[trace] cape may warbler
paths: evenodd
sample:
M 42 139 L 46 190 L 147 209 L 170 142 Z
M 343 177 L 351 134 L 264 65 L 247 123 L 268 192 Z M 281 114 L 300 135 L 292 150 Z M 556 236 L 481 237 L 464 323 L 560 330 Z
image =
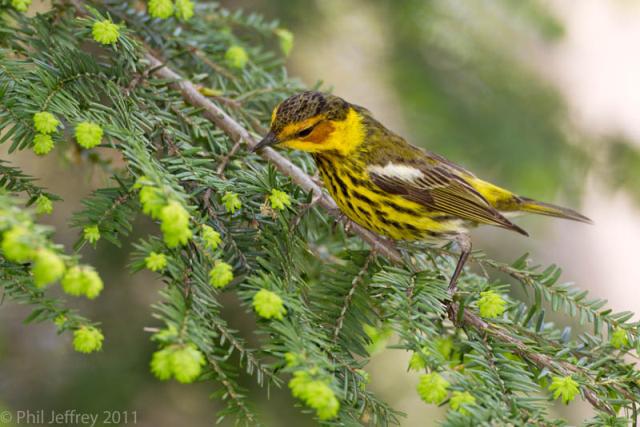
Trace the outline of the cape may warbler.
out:
M 397 240 L 423 240 L 435 243 L 455 240 L 461 248 L 460 259 L 450 280 L 450 292 L 454 291 L 456 281 L 471 250 L 468 227 L 482 224 L 489 224 L 527 235 L 525 231 L 506 218 L 504 212 L 528 212 L 590 223 L 588 218 L 573 210 L 523 197 L 478 178 L 470 172 L 438 155 L 413 146 L 378 122 L 369 111 L 333 95 L 307 91 L 290 97 L 274 108 L 269 133 L 253 149 L 274 145 L 312 153 L 327 189 L 343 213 L 357 223 L 370 230 Z

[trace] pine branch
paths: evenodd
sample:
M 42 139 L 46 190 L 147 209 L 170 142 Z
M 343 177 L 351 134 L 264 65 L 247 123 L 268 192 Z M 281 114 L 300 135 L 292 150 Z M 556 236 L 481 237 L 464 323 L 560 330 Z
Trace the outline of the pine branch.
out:
M 524 342 L 512 336 L 497 326 L 488 323 L 468 310 L 464 310 L 463 317 L 463 322 L 482 333 L 488 334 L 498 340 L 513 346 L 518 354 L 534 363 L 539 367 L 548 369 L 554 372 L 558 372 L 563 375 L 567 375 L 577 370 L 574 366 L 563 362 L 557 362 L 550 357 L 544 354 L 532 351 Z M 610 414 L 614 415 L 615 411 L 601 399 L 591 390 L 582 386 L 582 392 L 585 397 L 593 406 Z M 453 313 L 452 318 L 457 318 L 459 314 L 457 305 L 452 304 L 451 308 Z
M 188 103 L 203 109 L 203 116 L 210 120 L 226 133 L 234 142 L 243 141 L 250 148 L 254 147 L 257 143 L 256 139 L 251 136 L 248 131 L 244 128 L 223 110 L 214 104 L 197 90 L 195 85 L 178 74 L 167 66 L 162 67 L 163 63 L 148 52 L 145 57 L 152 68 L 159 67 L 155 73 L 158 77 L 172 81 L 171 86 L 180 92 Z M 309 176 L 283 156 L 271 148 L 266 148 L 261 151 L 260 155 L 273 164 L 285 175 L 290 177 L 293 181 L 305 191 L 321 197 L 318 203 L 328 211 L 334 217 L 339 218 L 339 210 L 335 202 L 322 191 L 321 187 L 314 182 Z M 401 256 L 391 243 L 379 237 L 355 223 L 347 220 L 348 228 L 357 234 L 375 250 L 395 263 L 402 264 Z
M 547 423 L 546 380 L 572 380 L 603 418 L 619 407 L 636 417 L 639 371 L 624 359 L 638 347 L 637 323 L 628 322 L 630 313 L 611 313 L 601 300 L 587 301 L 585 292 L 557 282 L 560 272 L 554 265 L 541 272 L 526 265 L 505 266 L 489 261 L 479 265 L 502 269 L 536 294 L 532 305 L 506 297 L 508 285 L 466 271 L 447 313 L 446 275 L 451 268 L 451 257 L 437 255 L 440 251 L 411 250 L 416 268 L 406 265 L 393 243 L 345 219 L 320 185 L 306 172 L 312 168 L 308 155 L 285 157 L 268 148 L 259 154 L 270 163 L 266 168 L 254 154 L 238 160 L 243 147 L 254 147 L 273 103 L 299 88 L 280 69 L 281 60 L 268 50 L 278 25 L 253 16 L 230 14 L 209 4 L 198 4 L 200 15 L 189 22 L 153 19 L 127 2 L 70 2 L 74 7 L 56 7 L 46 16 L 11 15 L 15 34 L 3 43 L 25 62 L 9 61 L 0 50 L 0 96 L 6 100 L 0 112 L 1 142 L 12 141 L 12 149 L 34 146 L 33 113 L 45 107 L 69 130 L 82 120 L 93 120 L 104 129 L 103 149 L 111 148 L 125 159 L 123 169 L 104 168 L 111 177 L 122 177 L 121 188 L 102 188 L 85 201 L 85 209 L 74 217 L 78 225 L 98 226 L 106 239 L 119 242 L 140 208 L 160 222 L 164 240 L 156 236 L 141 241 L 133 268 L 155 270 L 167 283 L 155 316 L 167 325 L 154 336 L 161 348 L 155 355 L 179 350 L 196 351 L 193 361 L 210 361 L 206 372 L 179 378 L 177 370 L 153 370 L 160 379 L 220 379 L 228 407 L 219 414 L 233 414 L 254 425 L 256 419 L 237 379 L 242 368 L 258 382 L 279 383 L 283 373 L 306 374 L 327 396 L 325 403 L 337 410 L 332 419 L 341 425 L 397 423 L 396 413 L 366 389 L 366 375 L 363 370 L 374 349 L 385 344 L 376 327 L 401 337 L 395 348 L 413 352 L 411 369 L 441 374 L 450 381 L 451 400 L 446 425 L 461 425 L 467 416 L 477 422 Z M 237 295 L 248 312 L 255 310 L 260 346 L 252 350 L 222 316 L 221 294 L 227 292 Z M 583 333 L 576 339 L 545 320 L 543 302 L 594 324 L 595 334 Z M 109 17 L 115 17 L 121 34 L 113 46 L 99 46 L 90 42 L 91 26 Z M 188 243 L 169 244 L 169 212 L 178 204 L 188 218 Z M 226 62 L 224 50 L 231 47 L 247 51 L 249 59 L 242 71 Z M 285 192 L 291 205 L 280 210 L 269 200 L 274 189 Z M 464 415 L 454 400 L 462 392 L 477 403 Z M 223 262 L 233 272 L 225 285 L 216 279 L 215 266 Z M 489 315 L 478 295 L 491 290 L 498 301 Z M 74 146 L 79 159 L 95 163 L 100 154 Z M 85 4 L 95 5 L 88 16 L 73 16 Z M 69 139 L 70 132 L 54 132 L 57 144 Z M 137 203 L 134 196 L 141 188 L 150 192 Z M 450 348 L 444 356 L 437 342 L 446 340 Z M 230 207 L 225 200 L 229 192 L 239 207 Z M 21 272 L 5 271 L 9 279 L 21 278 Z M 156 205 L 142 201 L 149 194 L 158 199 Z M 331 222 L 344 223 L 344 231 L 331 228 Z M 233 26 L 242 28 L 242 34 L 225 31 Z M 274 300 L 270 304 L 261 299 L 265 292 Z M 36 289 L 29 282 L 20 292 Z M 294 397 L 303 395 L 290 384 Z M 571 384 L 570 395 L 575 396 L 578 388 Z M 600 324 L 608 326 L 608 341 Z M 207 239 L 206 230 L 219 233 Z M 361 238 L 348 239 L 349 231 Z M 310 399 L 300 398 L 311 409 Z M 363 240 L 371 249 L 361 250 Z
M 344 303 L 343 304 L 336 322 L 335 328 L 333 334 L 333 342 L 336 343 L 340 335 L 347 312 L 349 308 L 357 287 L 361 284 L 369 269 L 369 265 L 376 255 L 373 250 L 368 256 L 363 266 L 356 276 L 352 279 L 351 287 L 344 299 Z
M 32 322 L 53 321 L 60 319 L 61 329 L 73 329 L 82 325 L 86 325 L 90 324 L 89 320 L 84 317 L 79 315 L 73 310 L 64 306 L 61 300 L 54 298 L 47 297 L 43 291 L 34 289 L 33 283 L 33 279 L 29 273 L 28 266 L 20 266 L 12 265 L 7 262 L 0 261 L 0 287 L 2 291 L 1 303 L 5 296 L 21 304 L 26 304 L 35 307 L 31 314 L 24 321 L 28 323 Z
M 162 62 L 148 52 L 145 56 L 152 67 L 159 67 L 155 73 L 158 77 L 172 81 L 169 85 L 181 93 L 188 103 L 203 109 L 203 115 L 219 127 L 235 142 L 242 141 L 250 148 L 254 147 L 258 142 L 246 130 L 223 110 L 204 97 L 191 82 L 183 78 L 177 73 L 167 66 L 162 67 Z M 519 354 L 541 367 L 557 372 L 564 373 L 568 372 L 567 366 L 558 366 L 549 356 L 531 351 L 524 342 L 511 336 L 495 326 L 491 325 L 469 310 L 464 310 L 462 318 L 466 325 L 492 336 L 501 341 L 514 346 Z M 314 182 L 309 175 L 271 148 L 264 148 L 260 154 L 263 158 L 271 162 L 284 174 L 288 176 L 304 190 L 320 196 L 319 205 L 326 209 L 331 216 L 338 217 L 339 211 L 333 200 L 323 193 L 321 187 Z M 348 228 L 370 245 L 372 249 L 396 264 L 403 265 L 402 257 L 393 244 L 356 224 L 347 220 Z M 605 403 L 592 391 L 586 387 L 582 387 L 582 391 L 586 399 L 594 406 L 608 413 L 614 414 L 614 410 Z M 450 318 L 455 321 L 460 315 L 458 303 L 452 302 L 450 306 Z
M 24 322 L 53 321 L 58 327 L 59 331 L 72 330 L 91 325 L 89 320 L 79 315 L 73 310 L 66 307 L 66 303 L 61 299 L 46 296 L 44 289 L 54 281 L 60 278 L 64 269 L 78 263 L 76 259 L 63 253 L 62 246 L 50 241 L 51 228 L 34 222 L 30 211 L 22 208 L 17 198 L 7 195 L 4 191 L 0 191 L 0 232 L 2 244 L 0 256 L 0 290 L 2 291 L 1 304 L 5 296 L 21 304 L 33 306 L 33 311 Z M 44 261 L 42 256 L 47 256 L 53 263 L 45 264 L 46 269 L 37 266 Z M 15 237 L 17 232 L 19 237 Z
M 119 247 L 121 246 L 119 238 L 127 235 L 132 231 L 131 221 L 137 212 L 133 207 L 134 203 L 132 202 L 134 194 L 124 183 L 116 178 L 120 186 L 100 189 L 96 191 L 90 196 L 82 201 L 84 208 L 82 211 L 76 213 L 72 216 L 71 225 L 75 227 L 97 226 L 102 237 Z M 74 248 L 77 252 L 81 250 L 87 242 L 85 238 L 81 236 L 75 244 Z
M 51 200 L 58 200 L 61 198 L 51 193 L 47 192 L 42 188 L 35 184 L 36 179 L 26 174 L 18 168 L 10 165 L 7 161 L 0 159 L 0 188 L 3 188 L 11 192 L 25 192 L 29 197 L 31 202 L 35 200 L 38 196 L 43 195 L 47 197 Z
M 247 368 L 247 372 L 252 375 L 255 370 L 256 374 L 256 381 L 259 385 L 263 385 L 266 378 L 268 380 L 267 384 L 272 383 L 279 387 L 281 380 L 257 358 L 254 356 L 253 351 L 247 348 L 242 340 L 235 336 L 233 334 L 230 330 L 217 323 L 212 326 L 221 334 L 221 345 L 223 345 L 225 341 L 228 341 L 230 346 L 240 354 L 241 361 L 242 363 L 242 358 L 246 359 Z
M 505 264 L 482 256 L 475 256 L 471 258 L 481 265 L 489 266 L 509 275 L 522 284 L 526 288 L 532 288 L 536 293 L 536 306 L 540 306 L 542 298 L 550 302 L 554 311 L 562 307 L 572 316 L 579 314 L 579 320 L 581 324 L 587 321 L 593 323 L 595 332 L 598 333 L 601 329 L 601 322 L 612 328 L 620 328 L 631 329 L 638 326 L 640 322 L 626 323 L 634 314 L 628 311 L 614 314 L 610 309 L 599 310 L 606 304 L 606 300 L 599 299 L 591 300 L 586 299 L 588 292 L 574 287 L 569 284 L 557 283 L 561 273 L 560 269 L 553 265 L 540 272 L 536 272 L 536 268 L 527 268 L 527 256 L 521 258 L 512 265 Z
M 248 422 L 250 426 L 259 426 L 261 425 L 256 419 L 252 411 L 245 405 L 245 397 L 237 390 L 235 385 L 231 382 L 226 373 L 221 367 L 219 362 L 212 357 L 208 357 L 207 360 L 215 373 L 218 380 L 224 386 L 223 399 L 229 398 L 240 411 L 244 419 Z

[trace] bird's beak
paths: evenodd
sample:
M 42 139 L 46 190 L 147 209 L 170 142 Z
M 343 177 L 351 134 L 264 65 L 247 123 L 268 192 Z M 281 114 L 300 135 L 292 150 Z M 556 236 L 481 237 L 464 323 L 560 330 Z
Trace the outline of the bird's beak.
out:
M 275 134 L 271 131 L 269 131 L 260 142 L 253 147 L 252 147 L 250 151 L 254 152 L 268 146 L 271 146 L 279 142 Z

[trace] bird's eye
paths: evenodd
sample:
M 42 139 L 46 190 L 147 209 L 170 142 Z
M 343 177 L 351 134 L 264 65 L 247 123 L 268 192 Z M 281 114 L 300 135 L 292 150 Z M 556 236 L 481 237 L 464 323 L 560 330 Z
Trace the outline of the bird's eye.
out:
M 313 127 L 309 127 L 309 128 L 304 129 L 298 132 L 298 136 L 300 137 L 304 137 L 309 136 L 313 129 Z

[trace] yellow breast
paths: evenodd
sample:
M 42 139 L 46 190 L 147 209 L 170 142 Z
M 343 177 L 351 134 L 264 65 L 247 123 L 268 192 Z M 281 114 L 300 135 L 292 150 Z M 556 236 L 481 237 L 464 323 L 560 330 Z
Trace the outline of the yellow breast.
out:
M 342 212 L 349 218 L 360 225 L 379 234 L 398 240 L 448 240 L 453 235 L 463 230 L 463 224 L 458 220 L 442 213 L 428 210 L 425 206 L 407 199 L 399 195 L 390 194 L 382 190 L 370 181 L 363 165 L 345 161 L 344 158 L 336 159 L 326 156 L 316 156 L 316 161 L 326 188 Z

